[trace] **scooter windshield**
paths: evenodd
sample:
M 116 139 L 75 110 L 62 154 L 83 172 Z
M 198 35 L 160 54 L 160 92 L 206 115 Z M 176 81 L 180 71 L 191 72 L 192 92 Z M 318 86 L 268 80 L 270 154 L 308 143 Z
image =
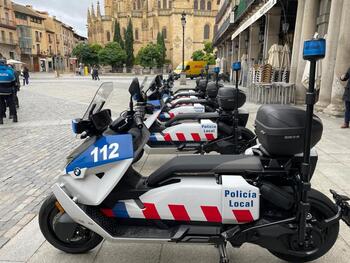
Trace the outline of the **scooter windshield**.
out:
M 101 85 L 97 91 L 87 110 L 84 115 L 82 119 L 84 120 L 88 120 L 90 115 L 95 114 L 102 110 L 108 98 L 111 94 L 114 88 L 113 82 L 106 82 Z

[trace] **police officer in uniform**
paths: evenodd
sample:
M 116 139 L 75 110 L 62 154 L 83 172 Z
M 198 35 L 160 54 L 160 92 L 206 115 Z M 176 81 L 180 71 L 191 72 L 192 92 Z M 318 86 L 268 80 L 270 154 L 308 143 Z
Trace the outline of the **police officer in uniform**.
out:
M 16 87 L 16 78 L 14 70 L 6 64 L 6 60 L 4 59 L 0 59 L 0 124 L 3 124 L 3 119 L 6 115 L 6 104 L 8 105 L 10 112 L 10 117 L 12 117 L 13 121 L 14 122 L 18 122 L 17 113 L 16 107 L 14 99 L 14 95 Z

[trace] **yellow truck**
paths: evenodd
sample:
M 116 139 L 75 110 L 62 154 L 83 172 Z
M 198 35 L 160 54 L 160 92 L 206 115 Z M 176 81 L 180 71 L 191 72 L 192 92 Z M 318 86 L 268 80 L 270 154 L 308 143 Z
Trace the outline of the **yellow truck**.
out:
M 205 73 L 205 67 L 207 63 L 208 62 L 202 61 L 185 61 L 184 65 L 186 76 L 192 79 L 201 75 L 202 71 Z M 175 78 L 177 79 L 179 78 L 182 71 L 182 62 L 174 71 Z

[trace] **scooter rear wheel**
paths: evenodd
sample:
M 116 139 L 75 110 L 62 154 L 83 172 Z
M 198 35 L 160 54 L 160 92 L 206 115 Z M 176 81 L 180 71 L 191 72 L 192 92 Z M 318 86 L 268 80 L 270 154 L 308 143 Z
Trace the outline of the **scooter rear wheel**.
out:
M 302 247 L 298 247 L 297 242 L 297 236 L 291 237 L 289 239 L 289 247 L 292 251 L 300 253 L 300 256 L 292 255 L 285 254 L 276 252 L 270 250 L 271 253 L 277 257 L 285 261 L 292 262 L 307 262 L 315 260 L 321 257 L 327 253 L 331 249 L 335 243 L 337 239 L 339 231 L 339 222 L 325 228 L 321 230 L 316 228 L 318 227 L 314 223 L 313 225 L 314 230 L 312 242 L 313 241 L 320 246 L 313 249 L 312 248 L 306 249 Z M 309 193 L 309 201 L 311 205 L 311 214 L 313 218 L 319 222 L 325 219 L 329 218 L 333 216 L 337 213 L 337 208 L 332 201 L 323 194 L 316 190 L 312 189 Z
M 44 202 L 41 207 L 39 214 L 39 225 L 42 233 L 48 242 L 56 248 L 67 253 L 76 254 L 88 252 L 100 244 L 103 239 L 102 237 L 90 230 L 78 224 L 77 225 L 76 233 L 78 233 L 71 239 L 69 241 L 60 239 L 55 232 L 54 224 L 58 217 L 63 214 L 58 208 L 56 203 L 57 201 L 54 195 L 50 195 Z

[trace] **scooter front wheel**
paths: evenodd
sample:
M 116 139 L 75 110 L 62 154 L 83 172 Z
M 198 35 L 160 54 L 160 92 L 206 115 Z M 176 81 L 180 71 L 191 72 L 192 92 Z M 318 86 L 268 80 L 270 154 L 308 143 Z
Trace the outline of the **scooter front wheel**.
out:
M 329 226 L 321 228 L 316 225 L 323 220 L 334 216 L 337 212 L 337 208 L 331 200 L 323 194 L 316 190 L 311 189 L 309 193 L 309 200 L 311 207 L 310 216 L 312 216 L 311 224 L 311 228 L 308 241 L 309 245 L 307 248 L 299 245 L 297 241 L 297 235 L 292 236 L 288 236 L 283 240 L 286 245 L 289 244 L 287 250 L 290 250 L 294 255 L 276 252 L 269 250 L 272 254 L 281 259 L 288 262 L 307 262 L 315 260 L 326 254 L 334 245 L 337 239 L 339 231 L 339 221 Z
M 65 213 L 58 203 L 54 195 L 50 195 L 44 202 L 41 207 L 39 214 L 39 225 L 42 233 L 48 242 L 56 248 L 67 253 L 75 254 L 84 253 L 89 251 L 93 249 L 102 242 L 103 238 L 97 234 L 90 230 L 79 224 L 75 224 L 74 232 L 69 239 L 62 238 L 62 228 L 60 229 L 60 233 L 56 226 L 59 217 L 63 216 Z

